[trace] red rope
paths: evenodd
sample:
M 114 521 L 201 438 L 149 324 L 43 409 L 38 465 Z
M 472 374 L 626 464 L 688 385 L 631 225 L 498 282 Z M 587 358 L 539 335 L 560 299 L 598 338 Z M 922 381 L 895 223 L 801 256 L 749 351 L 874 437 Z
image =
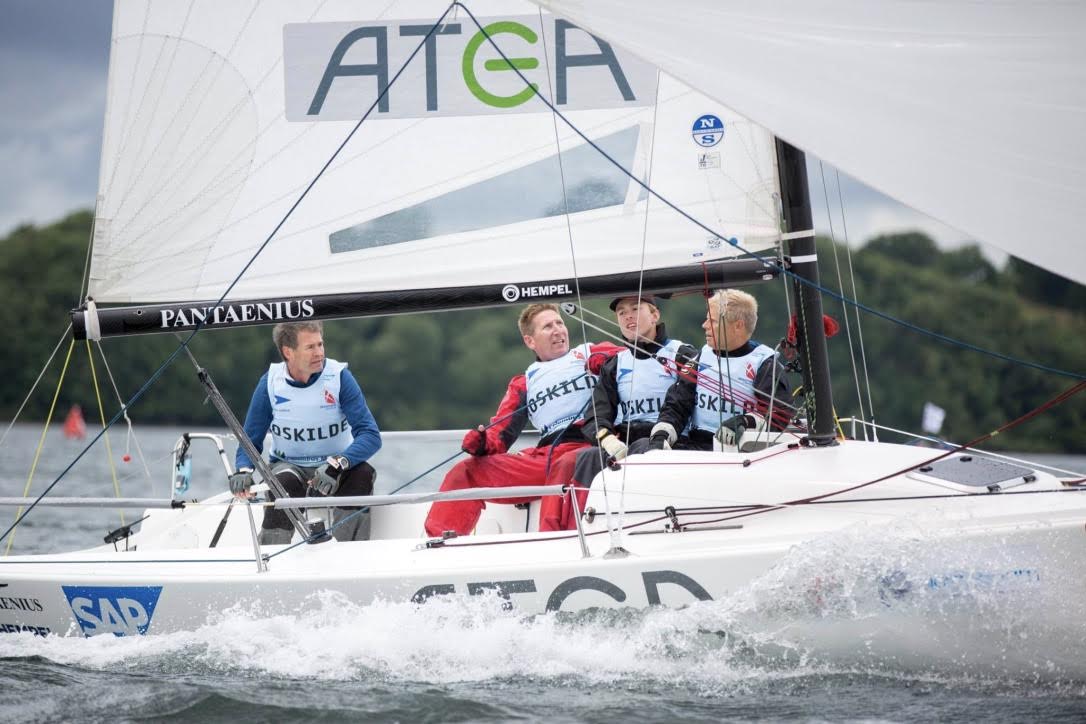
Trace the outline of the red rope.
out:
M 1041 413 L 1065 401 L 1086 388 L 1086 381 L 1081 381 L 1033 410 L 1003 425 L 995 430 L 928 460 L 866 482 L 820 495 L 788 501 L 781 504 L 766 504 L 753 511 L 706 522 L 719 522 L 811 503 L 831 497 L 858 490 L 931 464 L 979 444 L 1021 424 Z

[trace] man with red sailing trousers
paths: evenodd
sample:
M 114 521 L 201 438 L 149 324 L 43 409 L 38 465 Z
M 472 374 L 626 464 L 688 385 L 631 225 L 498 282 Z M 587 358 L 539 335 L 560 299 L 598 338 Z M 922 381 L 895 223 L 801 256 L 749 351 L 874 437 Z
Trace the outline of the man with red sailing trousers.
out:
M 376 471 L 367 461 L 382 447 L 380 433 L 359 385 L 344 363 L 325 357 L 321 322 L 294 322 L 275 325 L 272 338 L 284 361 L 272 364 L 256 385 L 244 424 L 245 432 L 258 451 L 262 451 L 265 436 L 271 430 L 273 448 L 269 457 L 276 480 L 291 497 L 303 497 L 311 493 L 326 496 L 356 496 L 372 494 Z M 359 508 L 334 508 L 332 536 L 341 541 L 369 539 L 369 512 L 358 513 Z M 263 520 L 259 543 L 264 545 L 289 544 L 294 531 L 285 511 L 267 508 Z M 236 473 L 230 476 L 230 490 L 237 496 L 246 496 L 253 481 L 253 462 L 240 445 L 236 457 Z
M 587 446 L 580 429 L 599 370 L 606 359 L 620 350 L 612 344 L 584 344 L 570 349 L 568 331 L 555 304 L 530 304 L 521 313 L 517 323 L 525 344 L 538 358 L 524 373 L 511 379 L 506 392 L 489 426 L 480 425 L 465 435 L 461 448 L 473 457 L 458 463 L 446 476 L 439 490 L 448 491 L 476 487 L 502 487 L 550 483 L 551 462 L 566 453 Z M 470 534 L 486 505 L 482 500 L 437 502 L 433 504 L 425 522 L 427 535 L 440 536 L 448 530 L 460 535 Z M 507 452 L 529 421 L 541 433 L 538 446 L 513 453 Z M 523 498 L 506 499 L 494 498 L 490 502 L 513 504 L 530 501 Z

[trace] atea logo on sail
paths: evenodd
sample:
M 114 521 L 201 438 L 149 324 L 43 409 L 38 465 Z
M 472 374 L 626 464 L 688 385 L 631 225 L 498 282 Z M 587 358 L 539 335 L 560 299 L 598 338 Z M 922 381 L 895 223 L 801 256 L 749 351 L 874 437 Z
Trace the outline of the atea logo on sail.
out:
M 505 112 L 548 112 L 546 105 L 535 98 L 536 90 L 551 97 L 560 110 L 650 106 L 655 100 L 657 79 L 655 67 L 557 17 L 523 16 L 480 18 L 481 30 L 469 19 L 443 25 L 426 38 L 434 24 L 432 19 L 358 23 L 344 22 L 287 24 L 284 29 L 285 114 L 288 121 L 318 121 L 357 120 L 385 89 L 372 118 L 408 118 L 489 114 Z M 391 88 L 390 80 L 422 42 L 424 46 Z M 508 61 L 502 58 L 487 36 L 501 49 Z M 515 70 L 527 77 L 529 87 Z

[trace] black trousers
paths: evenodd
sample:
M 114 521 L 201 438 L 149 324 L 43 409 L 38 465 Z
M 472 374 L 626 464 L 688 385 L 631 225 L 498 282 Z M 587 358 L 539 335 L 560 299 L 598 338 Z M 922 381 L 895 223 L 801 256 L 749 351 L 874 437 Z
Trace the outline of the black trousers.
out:
M 282 463 L 274 463 L 273 468 L 276 479 L 290 497 L 325 497 L 308 485 L 308 480 L 314 477 L 316 468 L 308 468 Z M 363 496 L 372 494 L 376 473 L 375 469 L 366 461 L 356 466 L 349 468 L 343 476 L 335 496 L 328 496 L 332 504 L 336 496 Z M 292 525 L 286 511 L 267 508 L 262 523 L 262 529 L 280 529 L 293 530 Z M 275 500 L 274 493 L 268 491 L 269 500 Z M 360 508 L 350 507 L 341 509 L 352 511 Z

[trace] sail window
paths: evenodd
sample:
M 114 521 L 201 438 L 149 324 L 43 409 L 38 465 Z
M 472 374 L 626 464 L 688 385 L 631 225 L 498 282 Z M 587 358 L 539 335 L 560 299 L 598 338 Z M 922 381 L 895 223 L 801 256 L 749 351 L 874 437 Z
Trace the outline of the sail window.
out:
M 620 205 L 626 200 L 629 177 L 586 143 L 561 153 L 561 168 L 556 154 L 494 177 L 330 234 L 329 239 L 331 253 L 347 252 L 562 215 L 567 210 L 574 213 Z M 633 126 L 596 140 L 599 146 L 626 169 L 632 168 L 638 140 L 639 126 Z M 567 193 L 563 199 L 562 180 L 564 172 Z

